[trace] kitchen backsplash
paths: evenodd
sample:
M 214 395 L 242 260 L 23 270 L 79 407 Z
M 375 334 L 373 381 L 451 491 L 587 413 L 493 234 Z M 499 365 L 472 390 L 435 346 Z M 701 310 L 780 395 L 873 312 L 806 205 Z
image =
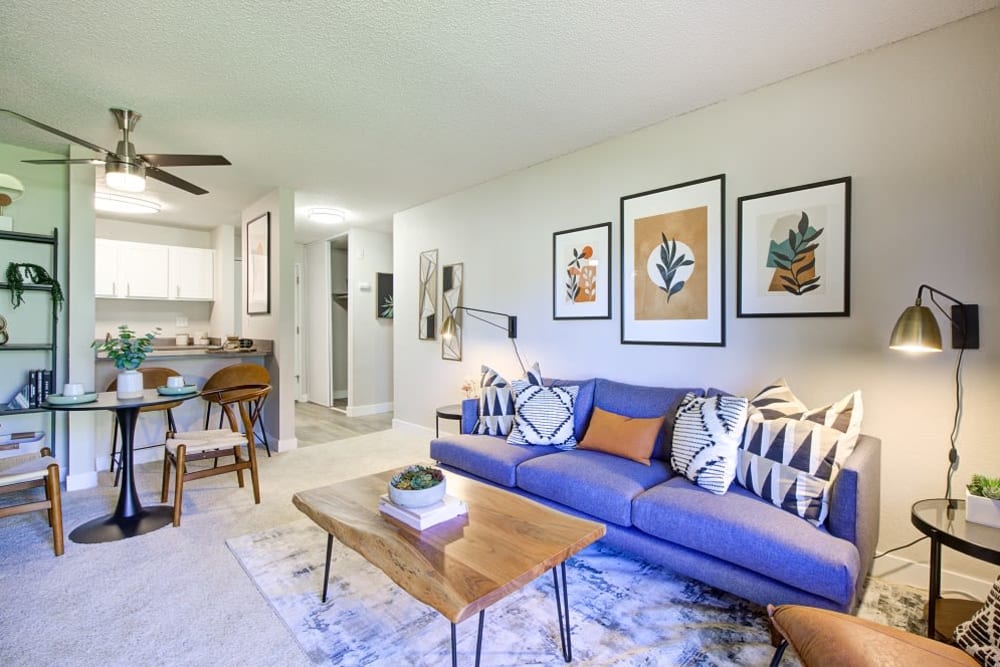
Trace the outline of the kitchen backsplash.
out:
M 126 324 L 140 335 L 153 330 L 158 327 L 162 330 L 159 336 L 171 338 L 180 333 L 185 333 L 193 337 L 203 332 L 215 337 L 224 337 L 235 332 L 212 331 L 210 323 L 212 303 L 198 302 L 148 301 L 117 299 L 97 299 L 96 303 L 95 316 L 95 338 L 103 339 L 106 333 L 116 334 L 119 325 Z M 180 317 L 187 320 L 187 326 L 180 326 L 176 323 Z

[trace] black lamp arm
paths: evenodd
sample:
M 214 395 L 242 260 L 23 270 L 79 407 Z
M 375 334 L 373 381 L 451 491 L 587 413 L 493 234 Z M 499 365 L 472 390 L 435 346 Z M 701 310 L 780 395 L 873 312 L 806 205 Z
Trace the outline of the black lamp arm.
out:
M 921 306 L 921 295 L 925 289 L 929 292 L 931 301 L 951 323 L 952 327 L 953 348 L 968 349 L 979 349 L 979 311 L 978 304 L 967 304 L 944 292 L 927 284 L 920 284 L 916 299 L 916 305 Z M 934 298 L 935 294 L 954 302 L 949 314 Z
M 494 311 L 463 306 L 457 306 L 452 309 L 452 313 L 462 310 L 472 313 L 473 312 L 489 314 L 505 317 L 508 325 L 504 326 L 488 320 L 484 318 L 475 318 L 502 330 L 506 330 L 508 338 L 517 338 L 517 317 L 509 314 Z
M 925 289 L 932 294 L 936 294 L 944 297 L 956 304 L 962 306 L 966 305 L 965 303 L 949 295 L 938 289 L 926 284 L 921 284 L 918 289 L 917 300 L 917 304 L 920 305 L 921 301 L 921 295 Z

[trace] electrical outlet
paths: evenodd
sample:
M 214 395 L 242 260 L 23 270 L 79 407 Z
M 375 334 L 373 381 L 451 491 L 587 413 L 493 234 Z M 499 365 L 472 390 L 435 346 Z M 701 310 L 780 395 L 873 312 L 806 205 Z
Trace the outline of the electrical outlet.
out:
M 175 324 L 179 327 L 185 327 L 189 326 L 189 322 L 187 317 L 181 316 L 177 316 Z

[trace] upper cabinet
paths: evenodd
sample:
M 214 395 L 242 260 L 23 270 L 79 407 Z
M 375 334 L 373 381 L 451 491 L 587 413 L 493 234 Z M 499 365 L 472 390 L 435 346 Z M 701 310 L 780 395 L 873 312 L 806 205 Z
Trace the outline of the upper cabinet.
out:
M 194 300 L 212 300 L 214 296 L 214 250 L 101 239 L 95 239 L 95 296 L 110 298 Z

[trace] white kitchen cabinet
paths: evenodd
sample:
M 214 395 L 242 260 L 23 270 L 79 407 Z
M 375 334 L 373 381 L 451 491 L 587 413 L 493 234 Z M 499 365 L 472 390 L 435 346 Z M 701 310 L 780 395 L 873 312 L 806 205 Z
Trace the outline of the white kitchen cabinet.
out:
M 214 251 L 209 249 L 169 246 L 169 295 L 172 299 L 195 300 L 214 300 Z
M 120 244 L 118 242 L 104 239 L 96 239 L 95 244 L 95 297 L 115 297 L 118 283 L 118 249 Z

